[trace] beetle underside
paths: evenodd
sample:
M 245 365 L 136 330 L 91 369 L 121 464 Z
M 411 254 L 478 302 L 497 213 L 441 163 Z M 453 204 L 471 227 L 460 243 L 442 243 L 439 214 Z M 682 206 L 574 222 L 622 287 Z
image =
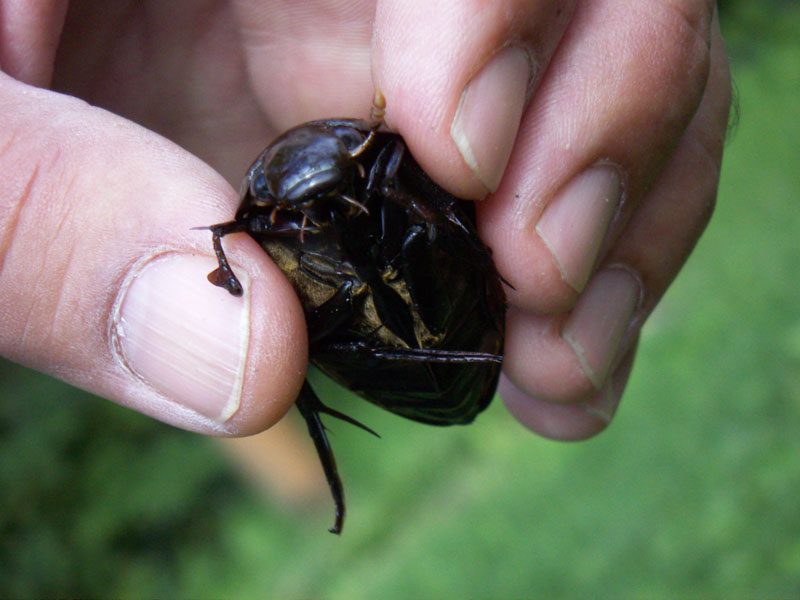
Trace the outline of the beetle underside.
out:
M 221 237 L 245 231 L 260 244 L 290 280 L 307 314 L 310 361 L 335 380 L 380 407 L 417 421 L 441 425 L 470 423 L 490 402 L 496 387 L 503 350 L 505 300 L 501 282 L 487 249 L 476 234 L 473 205 L 450 196 L 430 180 L 407 152 L 401 137 L 359 120 L 315 121 L 290 130 L 270 145 L 251 167 L 243 185 L 242 199 L 235 220 L 210 227 L 220 267 L 208 276 L 211 282 L 238 296 L 242 289 L 223 252 Z M 296 403 L 308 426 L 336 504 L 336 520 L 331 532 L 340 534 L 345 514 L 344 491 L 320 415 L 325 414 L 350 422 L 374 434 L 371 429 L 323 404 L 306 380 Z

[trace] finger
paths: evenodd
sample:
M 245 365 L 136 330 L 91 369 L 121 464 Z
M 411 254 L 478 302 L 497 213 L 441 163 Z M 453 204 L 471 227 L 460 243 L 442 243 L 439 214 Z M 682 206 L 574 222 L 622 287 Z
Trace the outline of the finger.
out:
M 581 3 L 521 123 L 517 144 L 499 190 L 479 206 L 483 237 L 493 249 L 500 272 L 515 288 L 509 292 L 510 303 L 530 311 L 559 312 L 570 308 L 584 289 L 592 273 L 668 160 L 697 108 L 708 79 L 710 31 L 713 2 L 702 0 L 661 0 L 645 3 L 628 0 L 597 0 Z
M 373 68 L 374 80 L 387 99 L 387 123 L 403 135 L 413 155 L 437 182 L 460 198 L 479 198 L 497 187 L 511 152 L 524 108 L 567 24 L 575 4 L 574 0 L 503 1 L 493 2 L 454 0 L 433 3 L 422 0 L 384 0 L 378 3 L 375 20 Z
M 247 167 L 274 133 L 267 125 L 249 89 L 232 7 L 226 2 L 109 2 L 82 1 L 70 2 L 57 52 L 52 87 L 107 109 L 166 137 L 209 164 L 237 187 Z
M 703 100 L 667 169 L 661 174 L 652 191 L 632 215 L 623 233 L 604 259 L 604 264 L 625 264 L 640 275 L 645 293 L 641 309 L 645 315 L 652 311 L 680 270 L 710 220 L 716 201 L 723 150 L 730 112 L 732 93 L 730 71 L 718 20 L 715 15 L 712 38 L 710 76 Z
M 53 59 L 58 45 L 59 35 L 64 22 L 68 2 L 64 0 L 42 0 L 35 2 L 28 0 L 1 0 L 0 5 L 0 70 L 19 80 L 36 86 L 45 86 L 49 83 L 52 73 Z
M 550 412 L 561 415 L 560 408 L 542 401 L 579 403 L 598 396 L 598 389 L 607 402 L 618 403 L 624 386 L 625 363 L 622 357 L 631 352 L 642 325 L 682 266 L 708 222 L 715 202 L 723 144 L 731 98 L 730 74 L 716 19 L 712 41 L 710 76 L 702 102 L 672 157 L 651 190 L 645 197 L 571 313 L 554 316 L 536 315 L 519 310 L 513 312 L 506 344 L 505 372 L 517 390 L 534 400 L 523 412 L 521 395 L 512 393 L 511 403 L 517 407 L 515 413 L 531 428 L 538 431 Z M 609 379 L 617 396 L 609 397 L 606 392 Z
M 217 174 L 173 144 L 125 120 L 74 99 L 28 86 L 0 75 L 0 316 L 0 353 L 13 360 L 47 372 L 73 384 L 167 422 L 201 432 L 228 435 L 250 433 L 264 429 L 281 417 L 295 398 L 304 376 L 306 353 L 302 311 L 288 282 L 251 239 L 225 239 L 228 253 L 247 290 L 240 300 L 209 284 L 204 277 L 215 266 L 209 233 L 191 229 L 225 220 L 232 214 L 236 194 Z
M 339 117 L 368 118 L 374 89 L 370 73 L 370 41 L 373 29 L 374 0 L 315 0 L 299 2 L 294 0 L 273 0 L 269 1 L 237 0 L 235 6 L 252 86 L 268 119 L 277 132 L 312 119 Z
M 610 424 L 617 410 L 620 398 L 626 386 L 633 363 L 636 349 L 635 344 L 628 352 L 619 367 L 601 390 L 587 399 L 573 404 L 560 404 L 532 398 L 518 388 L 506 377 L 501 378 L 499 391 L 509 411 L 522 423 L 541 436 L 562 441 L 578 441 L 587 439 L 601 432 Z

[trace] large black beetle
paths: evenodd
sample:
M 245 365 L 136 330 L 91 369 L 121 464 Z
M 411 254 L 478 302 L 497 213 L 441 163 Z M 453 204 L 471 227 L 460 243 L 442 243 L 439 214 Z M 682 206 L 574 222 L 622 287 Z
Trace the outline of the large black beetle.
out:
M 220 267 L 209 275 L 210 281 L 236 295 L 243 291 L 222 250 L 221 238 L 229 233 L 246 232 L 258 242 L 289 278 L 306 312 L 311 362 L 339 383 L 384 409 L 414 420 L 436 425 L 469 424 L 490 402 L 496 387 L 503 353 L 505 302 L 501 281 L 487 249 L 476 234 L 474 204 L 455 198 L 432 182 L 412 158 L 399 135 L 380 129 L 380 121 L 338 119 L 309 122 L 287 131 L 266 148 L 250 168 L 242 184 L 241 202 L 233 221 L 210 226 Z M 331 532 L 340 533 L 345 513 L 343 489 L 320 416 L 321 412 L 371 430 L 323 404 L 306 381 L 296 402 L 316 446 L 336 504 L 336 520 Z

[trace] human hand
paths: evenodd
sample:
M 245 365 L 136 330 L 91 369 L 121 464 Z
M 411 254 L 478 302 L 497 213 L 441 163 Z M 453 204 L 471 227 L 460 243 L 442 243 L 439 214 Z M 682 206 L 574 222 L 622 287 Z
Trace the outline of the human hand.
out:
M 374 80 L 388 98 L 388 123 L 403 134 L 414 156 L 435 179 L 463 198 L 490 195 L 478 203 L 479 226 L 503 277 L 510 282 L 502 396 L 511 412 L 525 425 L 546 437 L 581 440 L 602 431 L 613 417 L 629 376 L 640 328 L 686 260 L 708 221 L 714 206 L 731 97 L 729 71 L 713 1 L 641 2 L 618 0 L 514 2 L 379 3 L 373 61 Z
M 227 245 L 250 282 L 246 299 L 237 299 L 207 283 L 206 274 L 216 266 L 208 232 L 191 229 L 230 218 L 237 201 L 237 194 L 219 173 L 237 179 L 273 134 L 249 89 L 232 9 L 226 2 L 72 2 L 62 31 L 65 2 L 21 2 L 0 2 L 0 64 L 5 74 L 0 74 L 0 199 L 0 354 L 159 419 L 200 432 L 227 435 L 254 433 L 271 426 L 292 404 L 302 384 L 307 354 L 303 312 L 287 280 L 254 243 L 236 238 Z M 48 86 L 52 72 L 53 87 L 73 97 L 32 86 Z M 126 119 L 81 101 L 106 107 Z
M 640 326 L 682 265 L 709 217 L 714 200 L 729 100 L 727 66 L 711 2 L 640 3 L 603 1 L 476 2 L 407 2 L 287 2 L 70 4 L 70 18 L 60 32 L 61 3 L 6 3 L 0 65 L 9 76 L 0 80 L 5 151 L 0 155 L 3 207 L 0 217 L 0 310 L 3 314 L 0 353 L 160 419 L 205 433 L 246 434 L 268 427 L 290 406 L 302 381 L 306 356 L 302 311 L 282 275 L 250 239 L 230 240 L 225 249 L 251 283 L 249 296 L 237 301 L 206 283 L 204 276 L 214 265 L 206 235 L 188 228 L 229 219 L 236 202 L 235 192 L 210 167 L 147 129 L 160 132 L 234 181 L 273 134 L 310 118 L 367 115 L 375 85 L 387 96 L 387 124 L 399 131 L 427 172 L 457 196 L 479 198 L 480 227 L 505 279 L 511 282 L 503 395 L 513 414 L 542 435 L 572 439 L 590 436 L 608 424 L 624 387 Z M 62 95 L 29 87 L 47 85 L 59 35 L 61 39 L 53 86 L 121 114 L 145 128 Z

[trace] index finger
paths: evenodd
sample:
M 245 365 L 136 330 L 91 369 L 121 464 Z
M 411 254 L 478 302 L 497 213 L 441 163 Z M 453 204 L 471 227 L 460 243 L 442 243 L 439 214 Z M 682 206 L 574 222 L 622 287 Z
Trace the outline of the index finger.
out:
M 511 153 L 524 109 L 567 25 L 575 5 L 574 0 L 504 1 L 492 2 L 453 0 L 432 3 L 425 0 L 383 0 L 377 6 L 373 44 L 373 79 L 387 98 L 387 123 L 403 135 L 413 155 L 431 177 L 453 194 L 462 198 L 479 198 L 497 188 Z

